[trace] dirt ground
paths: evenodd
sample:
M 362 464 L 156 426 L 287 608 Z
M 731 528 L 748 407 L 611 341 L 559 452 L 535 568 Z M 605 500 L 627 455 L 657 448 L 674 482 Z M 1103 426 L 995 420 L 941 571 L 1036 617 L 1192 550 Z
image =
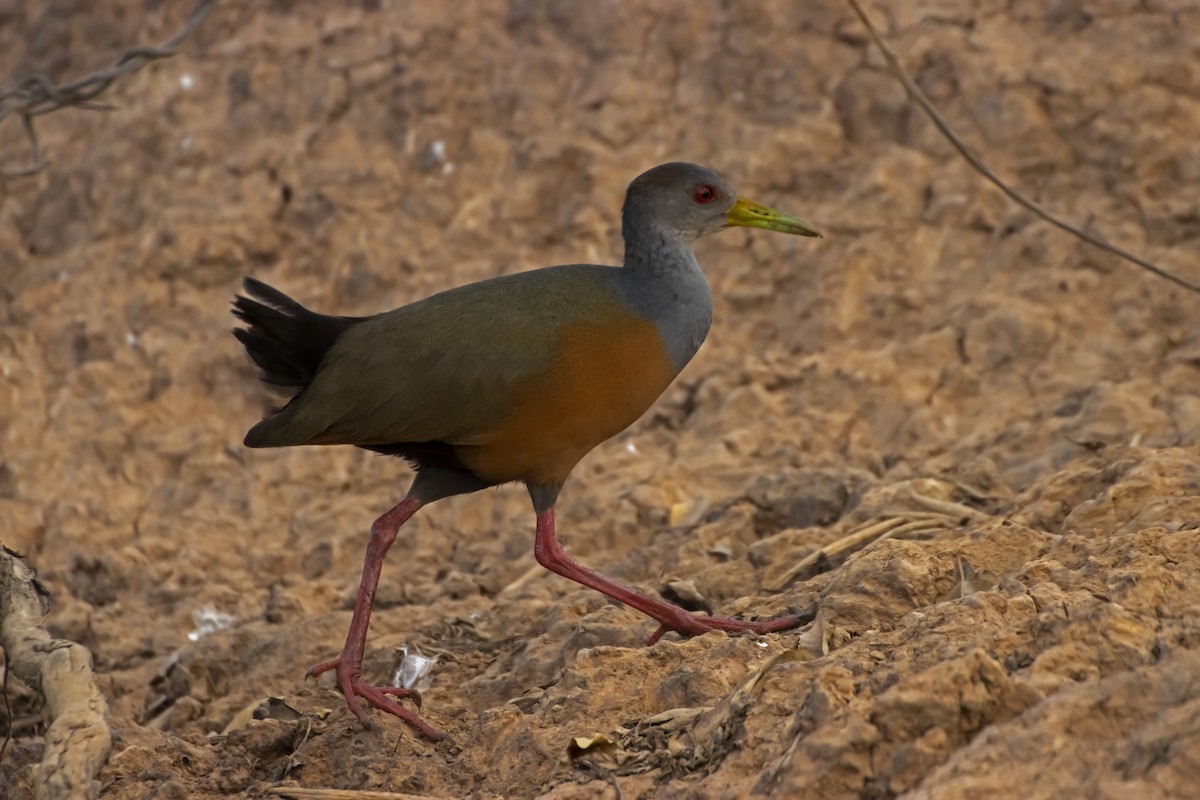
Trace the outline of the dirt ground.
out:
M 0 182 L 0 541 L 26 555 L 53 592 L 52 632 L 90 647 L 117 737 L 101 790 L 110 799 L 260 797 L 277 784 L 475 798 L 1193 798 L 1200 775 L 1200 297 L 1086 247 L 1016 208 L 972 173 L 909 102 L 842 0 L 755 3 L 514 0 L 324 3 L 223 3 L 178 57 L 148 67 L 108 93 L 114 112 L 59 111 L 38 123 L 52 166 L 34 178 Z M 713 635 L 643 646 L 651 621 L 536 567 L 530 502 L 517 486 L 448 501 L 423 511 L 405 531 L 385 567 L 365 665 L 369 679 L 389 681 L 405 646 L 438 657 L 425 687 L 423 716 L 454 740 L 431 745 L 391 717 L 364 732 L 326 678 L 305 683 L 304 669 L 341 648 L 370 521 L 402 496 L 409 474 L 402 462 L 344 447 L 248 452 L 239 442 L 269 399 L 230 332 L 229 302 L 243 275 L 256 275 L 325 312 L 371 314 L 467 281 L 557 263 L 619 260 L 618 213 L 626 182 L 647 167 L 679 158 L 712 165 L 747 195 L 814 221 L 822 241 L 732 230 L 697 245 L 716 298 L 716 322 L 703 350 L 650 414 L 580 464 L 558 506 L 567 551 L 613 577 L 729 615 L 805 614 L 811 626 L 768 637 Z M 994 169 L 1065 216 L 1175 271 L 1200 279 L 1200 1 L 924 0 L 870 5 L 921 85 Z M 106 66 L 128 45 L 164 40 L 185 18 L 190 2 L 24 1 L 0 9 L 0 83 L 37 70 L 63 81 Z M 28 798 L 43 726 L 33 692 L 9 682 L 14 740 L 0 764 L 0 797 Z M 0 153 L 7 167 L 27 160 L 18 124 L 3 126 Z M 865 541 L 851 552 L 817 553 L 853 532 Z M 197 636 L 211 611 L 232 616 L 229 626 Z

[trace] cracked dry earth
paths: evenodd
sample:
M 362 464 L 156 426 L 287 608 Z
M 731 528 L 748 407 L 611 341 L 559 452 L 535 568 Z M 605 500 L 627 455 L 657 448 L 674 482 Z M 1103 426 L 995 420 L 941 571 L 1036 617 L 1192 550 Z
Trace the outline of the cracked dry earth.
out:
M 0 539 L 26 554 L 53 591 L 52 631 L 91 647 L 117 736 L 101 789 L 111 799 L 260 797 L 276 785 L 387 791 L 439 798 L 1190 798 L 1200 778 L 1200 339 L 1197 296 L 1089 249 L 1016 209 L 971 173 L 902 94 L 844 3 L 470 1 L 461 3 L 223 4 L 179 55 L 122 81 L 108 94 L 114 113 L 61 111 L 38 122 L 50 169 L 0 186 Z M 424 694 L 424 715 L 454 740 L 431 745 L 391 718 L 364 732 L 326 680 L 304 683 L 304 669 L 340 648 L 370 521 L 399 497 L 408 477 L 403 463 L 344 448 L 247 452 L 239 441 L 267 400 L 229 331 L 228 300 L 250 273 L 323 310 L 366 315 L 469 280 L 550 264 L 618 258 L 618 209 L 626 181 L 650 165 L 677 157 L 713 165 L 748 195 L 815 221 L 827 235 L 817 242 L 733 230 L 698 246 L 716 298 L 716 324 L 701 354 L 645 418 L 580 464 L 558 507 L 563 542 L 579 560 L 639 587 L 725 614 L 806 613 L 809 627 L 768 637 L 712 635 L 643 647 L 651 622 L 535 567 L 529 501 L 516 487 L 445 502 L 418 515 L 386 563 L 365 666 L 369 678 L 387 680 L 405 646 L 438 656 Z M 1200 279 L 1200 2 L 919 1 L 871 4 L 914 74 L 951 122 L 997 171 L 1057 211 L 1175 271 Z M 73 78 L 107 65 L 129 43 L 162 41 L 183 21 L 188 2 L 17 3 L 0 12 L 0 74 Z M 28 798 L 43 731 L 36 695 L 9 683 L 14 740 L 0 765 L 0 796 Z M 233 616 L 233 624 L 190 640 L 205 607 Z M 18 125 L 0 128 L 5 163 L 25 158 Z

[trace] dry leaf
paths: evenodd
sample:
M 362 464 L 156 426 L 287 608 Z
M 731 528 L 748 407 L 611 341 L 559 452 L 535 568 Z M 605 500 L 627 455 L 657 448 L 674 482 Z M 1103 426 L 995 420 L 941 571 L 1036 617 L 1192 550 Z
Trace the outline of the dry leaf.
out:
M 239 710 L 221 732 L 222 736 L 241 728 L 256 719 L 274 719 L 284 721 L 295 721 L 302 718 L 303 714 L 279 697 L 269 697 L 256 700 Z M 330 712 L 325 710 L 326 716 Z M 319 717 L 325 716 L 318 713 Z
M 568 757 L 572 760 L 584 754 L 597 753 L 609 753 L 617 750 L 617 743 L 604 734 L 596 733 L 590 736 L 581 736 L 572 738 L 567 748 Z

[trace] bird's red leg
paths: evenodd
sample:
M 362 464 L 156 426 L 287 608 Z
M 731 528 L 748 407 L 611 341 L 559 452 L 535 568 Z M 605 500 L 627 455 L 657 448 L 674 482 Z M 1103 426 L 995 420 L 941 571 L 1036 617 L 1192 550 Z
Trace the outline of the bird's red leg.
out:
M 419 716 L 389 699 L 387 695 L 413 696 L 420 706 L 420 697 L 415 691 L 396 687 L 378 687 L 362 681 L 362 664 L 373 603 L 386 553 L 395 540 L 401 526 L 411 518 L 422 505 L 416 498 L 408 497 L 379 518 L 372 526 L 361 579 L 351 623 L 342 653 L 337 659 L 313 666 L 307 673 L 308 678 L 335 669 L 338 684 L 351 710 L 364 726 L 370 727 L 371 723 L 357 697 L 362 697 L 371 705 L 400 718 L 415 730 L 432 740 L 441 740 L 444 735 L 424 722 Z
M 762 634 L 797 627 L 803 620 L 797 616 L 760 621 L 750 621 L 698 615 L 662 599 L 648 596 L 585 567 L 570 559 L 556 539 L 554 520 L 554 507 L 549 508 L 537 515 L 535 555 L 540 564 L 553 572 L 596 590 L 651 617 L 661 623 L 659 628 L 650 638 L 647 644 L 654 644 L 668 629 L 687 635 L 698 635 L 713 630 L 721 630 L 733 632 L 747 630 Z

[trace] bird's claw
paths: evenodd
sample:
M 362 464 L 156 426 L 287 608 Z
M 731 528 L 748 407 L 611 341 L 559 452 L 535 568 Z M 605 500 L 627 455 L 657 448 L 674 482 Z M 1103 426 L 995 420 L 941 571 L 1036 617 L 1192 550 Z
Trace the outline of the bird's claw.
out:
M 380 687 L 364 682 L 361 677 L 361 666 L 348 663 L 340 658 L 315 665 L 306 672 L 306 678 L 312 678 L 334 669 L 337 674 L 337 683 L 343 694 L 351 711 L 366 728 L 372 728 L 373 724 L 359 701 L 360 697 L 374 707 L 399 718 L 415 730 L 432 741 L 446 739 L 446 735 L 424 722 L 418 715 L 395 702 L 391 697 L 407 697 L 413 699 L 418 708 L 422 706 L 422 698 L 417 690 L 400 687 Z

